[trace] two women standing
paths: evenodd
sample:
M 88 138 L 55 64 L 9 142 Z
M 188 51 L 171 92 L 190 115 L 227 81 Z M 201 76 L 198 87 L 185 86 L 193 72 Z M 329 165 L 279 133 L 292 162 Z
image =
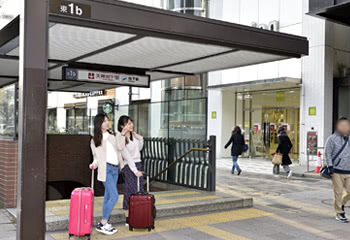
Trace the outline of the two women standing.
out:
M 117 184 L 119 171 L 123 169 L 125 179 L 124 188 L 124 200 L 123 209 L 125 210 L 129 209 L 127 205 L 129 196 L 133 193 L 136 193 L 137 183 L 135 179 L 139 176 L 143 176 L 140 154 L 140 152 L 143 146 L 143 137 L 133 131 L 133 123 L 131 118 L 127 116 L 123 116 L 119 119 L 118 126 L 118 131 L 115 136 L 109 130 L 109 121 L 107 115 L 103 114 L 97 114 L 94 120 L 94 135 L 91 141 L 91 148 L 93 155 L 93 163 L 89 165 L 91 169 L 98 169 L 98 175 L 97 179 L 104 184 L 105 190 L 101 221 L 96 225 L 96 231 L 109 235 L 115 234 L 118 230 L 114 228 L 107 222 L 118 199 L 118 195 Z M 126 211 L 126 217 L 128 216 L 128 212 Z

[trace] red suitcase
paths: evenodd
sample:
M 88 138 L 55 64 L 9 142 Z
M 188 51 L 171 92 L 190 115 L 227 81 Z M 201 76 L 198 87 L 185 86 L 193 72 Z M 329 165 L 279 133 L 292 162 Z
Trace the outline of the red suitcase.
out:
M 94 196 L 93 184 L 94 182 L 94 171 L 92 171 L 92 177 L 91 188 L 78 188 L 74 189 L 71 195 L 70 209 L 69 220 L 69 240 L 73 236 L 81 237 L 83 236 L 87 236 L 89 240 L 90 240 L 90 236 L 92 231 L 93 223 Z
M 129 230 L 131 231 L 135 228 L 146 228 L 150 231 L 155 228 L 154 220 L 156 216 L 155 199 L 153 194 L 149 194 L 149 177 L 147 177 L 147 193 L 140 193 L 139 178 L 138 179 L 138 193 L 132 194 L 129 198 Z

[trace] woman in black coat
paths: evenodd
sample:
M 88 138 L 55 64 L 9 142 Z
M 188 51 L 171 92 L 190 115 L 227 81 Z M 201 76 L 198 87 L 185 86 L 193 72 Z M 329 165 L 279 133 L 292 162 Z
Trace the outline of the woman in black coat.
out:
M 244 142 L 244 136 L 242 135 L 240 127 L 236 126 L 233 131 L 232 134 L 232 135 L 229 140 L 225 146 L 225 150 L 230 144 L 232 144 L 231 151 L 232 160 L 233 160 L 232 174 L 234 174 L 235 170 L 236 168 L 238 172 L 238 175 L 240 175 L 242 171 L 239 166 L 238 163 L 238 156 L 242 154 L 243 150 Z
M 290 160 L 289 154 L 293 146 L 293 145 L 284 128 L 285 127 L 281 127 L 278 132 L 279 136 L 278 137 L 278 146 L 276 150 L 276 153 L 280 153 L 283 155 L 282 160 L 282 165 L 285 172 L 287 173 L 289 179 L 292 175 L 292 171 L 290 169 L 289 165 L 293 164 L 292 163 L 291 158 Z M 273 171 L 275 175 L 278 175 L 280 171 L 279 169 L 280 167 L 279 165 L 275 165 L 274 167 L 274 171 Z

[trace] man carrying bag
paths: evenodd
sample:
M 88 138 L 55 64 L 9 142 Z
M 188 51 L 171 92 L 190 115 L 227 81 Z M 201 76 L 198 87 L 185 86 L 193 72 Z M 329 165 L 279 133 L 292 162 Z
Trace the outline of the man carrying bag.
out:
M 343 223 L 348 223 L 349 221 L 346 216 L 344 207 L 346 203 L 350 200 L 350 146 L 349 141 L 350 127 L 350 123 L 348 119 L 344 118 L 340 118 L 336 124 L 336 132 L 328 138 L 325 151 L 329 173 L 331 174 L 333 184 L 334 198 L 334 205 L 336 212 L 336 220 L 337 220 Z

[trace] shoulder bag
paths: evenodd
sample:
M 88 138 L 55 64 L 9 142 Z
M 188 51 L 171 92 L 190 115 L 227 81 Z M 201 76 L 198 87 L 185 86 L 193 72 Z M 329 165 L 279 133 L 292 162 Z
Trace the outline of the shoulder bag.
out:
M 321 176 L 327 179 L 331 179 L 332 177 L 332 175 L 327 165 L 323 166 L 323 167 L 320 172 Z M 348 139 L 347 139 L 340 150 L 339 151 L 332 160 L 334 162 L 343 151 L 348 142 Z

